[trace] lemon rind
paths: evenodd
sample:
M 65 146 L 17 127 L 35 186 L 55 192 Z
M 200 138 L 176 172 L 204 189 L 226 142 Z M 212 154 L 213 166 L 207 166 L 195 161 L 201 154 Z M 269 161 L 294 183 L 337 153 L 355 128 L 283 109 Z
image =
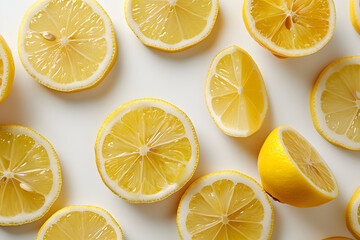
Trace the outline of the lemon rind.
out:
M 350 17 L 352 24 L 356 31 L 360 34 L 360 23 L 359 19 L 360 13 L 359 0 L 350 0 Z

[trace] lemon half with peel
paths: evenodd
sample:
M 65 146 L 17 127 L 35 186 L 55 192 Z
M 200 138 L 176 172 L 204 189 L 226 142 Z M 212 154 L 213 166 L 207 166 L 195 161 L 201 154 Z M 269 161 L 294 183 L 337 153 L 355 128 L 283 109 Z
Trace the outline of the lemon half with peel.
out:
M 312 119 L 315 127 L 320 134 L 327 140 L 332 143 L 347 149 L 354 150 L 360 150 L 360 67 L 360 56 L 352 56 L 339 59 L 327 66 L 320 74 L 313 87 L 310 98 L 310 107 Z
M 59 161 L 56 153 L 53 147 L 45 138 L 34 131 L 24 127 L 12 125 L 0 125 L 0 221 L 0 225 L 19 225 L 34 221 L 42 217 L 49 209 L 59 195 L 62 181 Z
M 177 214 L 177 223 L 178 229 L 181 239 L 186 240 L 198 240 L 203 239 L 224 240 L 237 240 L 242 239 L 263 240 L 270 239 L 272 233 L 273 223 L 273 209 L 268 197 L 260 185 L 250 177 L 234 171 L 220 171 L 202 177 L 195 181 L 185 192 L 180 201 Z
M 251 36 L 262 46 L 269 50 L 274 54 L 283 57 L 298 57 L 308 55 L 316 52 L 326 45 L 331 38 L 334 32 L 336 20 L 335 6 L 333 0 L 289 0 L 285 1 L 273 0 L 245 0 L 243 7 L 243 15 L 245 24 Z
M 356 239 L 360 239 L 360 187 L 358 187 L 351 197 L 348 203 L 346 210 L 346 223 L 347 227 Z
M 214 59 L 209 70 L 205 86 L 205 96 L 207 107 L 213 119 L 218 127 L 226 134 L 236 137 L 246 137 L 256 132 L 263 124 L 268 108 L 268 99 L 265 84 L 259 69 L 254 61 L 248 53 L 242 49 L 236 46 L 232 46 L 220 52 Z
M 173 52 L 180 51 L 190 47 L 202 41 L 209 35 L 213 28 L 218 14 L 219 4 L 219 0 L 130 0 L 125 0 L 125 14 L 128 25 L 135 34 L 145 45 L 166 51 Z
M 13 81 L 14 79 L 15 69 L 13 57 L 10 49 L 3 37 L 0 34 L 0 103 L 2 103 L 8 96 L 12 87 Z
M 130 202 L 151 202 L 163 199 L 181 188 L 193 175 L 199 159 L 199 145 L 193 125 L 185 113 L 173 105 L 164 101 L 156 99 L 139 99 L 128 102 L 112 113 L 104 122 L 98 134 L 95 146 L 96 159 L 98 170 L 105 184 L 117 195 Z
M 123 240 L 123 234 L 121 228 L 113 217 L 105 210 L 95 206 L 77 205 L 63 208 L 51 216 L 43 225 L 39 231 L 36 240 L 53 240 L 76 239 L 89 239 Z
M 270 133 L 262 147 L 258 159 L 258 167 L 263 187 L 272 197 L 283 203 L 298 207 L 312 207 L 321 205 L 334 199 L 338 196 L 338 186 L 335 177 L 326 163 L 312 145 L 299 133 L 294 129 L 288 126 L 279 126 Z
M 360 34 L 360 1 L 358 0 L 350 0 L 350 17 L 352 24 L 358 33 Z
M 106 76 L 115 62 L 117 54 L 117 49 L 113 25 L 109 17 L 103 8 L 94 0 L 38 0 L 26 13 L 20 27 L 18 47 L 21 61 L 28 73 L 40 83 L 52 89 L 65 92 L 71 92 L 83 90 L 93 87 L 100 83 Z

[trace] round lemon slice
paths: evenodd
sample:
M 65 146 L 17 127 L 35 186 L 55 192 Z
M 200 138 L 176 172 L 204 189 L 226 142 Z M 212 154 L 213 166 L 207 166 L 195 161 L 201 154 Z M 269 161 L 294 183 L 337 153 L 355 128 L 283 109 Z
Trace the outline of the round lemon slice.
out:
M 205 95 L 207 107 L 212 117 L 216 124 L 225 134 L 236 137 L 246 137 L 256 132 L 263 124 L 268 108 L 268 98 L 264 82 L 261 74 L 256 64 L 247 52 L 236 46 L 232 46 L 220 52 L 214 59 L 209 70 L 205 87 Z
M 48 210 L 59 195 L 62 181 L 60 165 L 57 155 L 52 146 L 45 138 L 34 131 L 24 127 L 12 125 L 0 125 L 0 221 L 0 225 L 18 225 L 34 221 L 42 217 Z
M 323 239 L 321 240 L 354 240 L 346 237 L 343 237 L 339 236 L 341 237 L 331 237 Z
M 333 0 L 289 0 L 285 1 L 271 0 L 244 0 L 243 15 L 245 24 L 250 34 L 258 43 L 272 52 L 273 54 L 284 57 L 296 57 L 308 55 L 316 52 L 326 45 L 331 38 L 334 32 L 336 19 L 335 15 L 335 6 Z
M 6 42 L 0 34 L 0 103 L 2 103 L 8 96 L 10 92 L 13 82 L 14 78 L 15 68 L 13 59 L 11 51 Z
M 328 166 L 311 144 L 301 135 L 295 130 L 288 126 L 280 126 L 272 131 L 266 140 L 261 149 L 258 160 L 258 167 L 263 187 L 273 198 L 281 202 L 298 207 L 312 207 L 320 205 L 332 200 L 338 196 L 338 186 L 335 178 Z
M 360 127 L 360 56 L 353 56 L 339 59 L 327 66 L 320 74 L 312 90 L 310 100 L 310 108 L 313 121 L 315 127 L 322 136 L 330 142 L 342 147 L 353 150 L 360 150 L 360 132 L 358 131 Z
M 112 23 L 108 15 L 98 3 L 94 0 L 38 0 L 27 12 L 23 20 L 20 28 L 18 45 L 20 58 L 27 72 L 40 83 L 52 89 L 65 92 L 72 92 L 87 89 L 95 86 L 101 82 L 111 69 L 116 59 L 117 53 L 117 49 L 114 31 Z
M 349 230 L 353 235 L 356 239 L 360 239 L 360 187 L 358 187 L 350 199 L 350 200 L 347 206 L 346 213 L 346 223 Z
M 145 45 L 166 51 L 174 52 L 183 50 L 192 46 L 205 39 L 210 33 L 215 23 L 218 14 L 219 4 L 218 0 L 149 0 L 125 0 L 125 15 L 129 26 L 135 34 Z
M 181 239 L 185 240 L 196 239 L 209 239 L 218 240 L 222 239 L 231 240 L 247 239 L 258 240 L 263 240 L 270 239 L 273 226 L 273 208 L 266 194 L 259 184 L 251 178 L 235 171 L 222 171 L 207 175 L 195 181 L 186 191 L 181 199 L 178 209 L 177 218 L 177 223 L 178 229 Z
M 353 25 L 357 32 L 360 34 L 360 1 L 358 0 L 350 0 L 350 18 Z
M 46 240 L 85 239 L 124 240 L 121 228 L 112 216 L 106 211 L 98 207 L 92 206 L 78 205 L 80 206 L 70 206 L 62 209 L 57 212 L 48 219 L 41 228 L 38 233 L 36 240 Z
M 193 175 L 199 159 L 199 145 L 194 128 L 189 118 L 178 108 L 164 101 L 155 99 L 139 99 L 124 104 L 107 118 L 99 131 L 95 147 L 98 170 L 105 184 L 117 195 L 130 202 L 151 202 L 163 199 L 181 188 Z

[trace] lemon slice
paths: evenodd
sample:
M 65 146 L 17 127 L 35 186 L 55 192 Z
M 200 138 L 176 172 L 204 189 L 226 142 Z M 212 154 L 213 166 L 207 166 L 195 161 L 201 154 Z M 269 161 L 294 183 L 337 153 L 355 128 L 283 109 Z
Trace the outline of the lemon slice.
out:
M 59 195 L 62 181 L 59 161 L 55 151 L 51 144 L 42 136 L 30 129 L 24 127 L 12 125 L 0 125 L 0 225 L 18 225 L 34 221 L 42 217 L 48 210 Z
M 78 205 L 80 206 L 70 206 L 62 209 L 57 212 L 48 219 L 41 228 L 38 233 L 36 240 L 55 240 L 76 239 L 80 240 L 84 239 L 124 240 L 121 228 L 112 216 L 106 211 L 98 207 L 92 206 Z
M 326 45 L 331 38 L 334 32 L 336 19 L 335 15 L 335 6 L 333 0 L 289 0 L 285 1 L 273 0 L 244 0 L 243 15 L 246 27 L 253 38 L 261 45 L 269 50 L 276 55 L 284 57 L 296 57 L 308 55 L 316 52 Z
M 350 0 L 350 18 L 353 25 L 357 32 L 360 34 L 360 1 L 358 0 Z
M 353 235 L 356 239 L 360 239 L 360 187 L 358 187 L 350 199 L 350 200 L 347 206 L 346 213 L 346 223 L 349 230 Z
M 270 239 L 273 225 L 273 211 L 272 206 L 266 194 L 259 184 L 249 177 L 234 171 L 221 171 L 204 176 L 193 183 L 186 191 L 180 201 L 177 216 L 177 221 L 178 229 L 181 239 L 187 240 L 190 239 L 198 240 L 202 239 L 223 240 L 237 240 L 242 239 L 261 240 Z
M 130 0 L 125 0 L 125 15 L 129 26 L 135 34 L 145 45 L 166 51 L 174 52 L 186 49 L 198 43 L 206 38 L 210 33 L 215 23 L 218 14 L 219 4 L 218 0 Z
M 0 36 L 0 103 L 1 103 L 6 99 L 10 92 L 13 82 L 14 78 L 15 68 L 13 59 L 11 51 L 7 44 L 1 35 Z
M 328 237 L 330 238 L 321 239 L 324 240 L 352 240 L 352 239 L 345 237 Z
M 98 170 L 105 184 L 117 195 L 130 202 L 151 202 L 163 199 L 181 188 L 192 176 L 198 163 L 199 153 L 199 145 L 194 128 L 189 118 L 178 108 L 164 101 L 155 99 L 139 99 L 124 104 L 107 118 L 99 131 L 95 147 Z
M 260 151 L 258 162 L 258 168 L 264 189 L 274 198 L 282 202 L 298 207 L 314 207 L 325 203 L 337 197 L 338 195 L 338 186 L 335 178 L 328 166 L 311 144 L 301 135 L 295 130 L 288 126 L 279 126 L 268 136 Z
M 261 74 L 256 64 L 247 52 L 236 46 L 232 46 L 220 52 L 214 59 L 208 73 L 205 89 L 205 95 L 207 107 L 213 119 L 218 127 L 226 134 L 236 137 L 246 137 L 256 132 L 263 124 L 268 108 L 268 98 L 264 82 Z
M 360 127 L 360 56 L 353 56 L 340 59 L 332 63 L 321 72 L 312 90 L 310 100 L 310 106 L 313 122 L 315 127 L 322 136 L 330 142 L 342 147 L 353 150 L 360 150 L 360 132 L 358 131 Z
M 117 53 L 117 49 L 114 31 L 112 23 L 108 15 L 95 0 L 38 0 L 27 12 L 20 27 L 18 48 L 21 60 L 25 68 L 32 77 L 42 84 L 52 89 L 65 92 L 72 92 L 87 89 L 95 86 L 101 82 L 111 69 L 116 59 Z

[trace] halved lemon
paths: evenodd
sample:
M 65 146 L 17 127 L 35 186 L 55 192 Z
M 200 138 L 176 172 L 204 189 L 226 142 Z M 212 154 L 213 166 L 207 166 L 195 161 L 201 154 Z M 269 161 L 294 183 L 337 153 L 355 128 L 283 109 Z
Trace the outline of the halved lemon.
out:
M 8 96 L 10 92 L 13 83 L 15 71 L 14 61 L 12 55 L 11 51 L 3 37 L 0 34 L 0 103 L 2 103 Z
M 112 113 L 104 122 L 98 134 L 95 147 L 97 166 L 104 183 L 117 195 L 130 202 L 151 202 L 163 199 L 181 188 L 193 175 L 199 159 L 199 145 L 194 128 L 189 118 L 181 110 L 167 102 L 155 99 L 141 99 L 128 102 Z
M 45 138 L 34 131 L 24 127 L 12 125 L 0 125 L 0 221 L 0 225 L 18 225 L 34 221 L 42 217 L 49 209 L 59 195 L 62 181 L 59 161 L 56 153 L 53 147 Z
M 273 54 L 284 57 L 296 57 L 308 55 L 316 52 L 326 45 L 331 38 L 334 32 L 336 21 L 335 6 L 333 0 L 288 0 L 284 1 L 274 0 L 244 0 L 243 15 L 245 24 L 250 34 L 258 43 L 272 52 Z
M 38 0 L 27 12 L 20 27 L 18 47 L 21 61 L 28 73 L 40 83 L 52 89 L 65 92 L 72 92 L 87 89 L 95 86 L 103 80 L 111 69 L 116 59 L 117 53 L 117 49 L 113 25 L 109 17 L 103 8 L 94 0 Z
M 353 25 L 357 32 L 360 34 L 360 1 L 358 0 L 350 0 L 350 18 Z
M 113 217 L 105 210 L 94 206 L 79 205 L 77 206 L 71 206 L 61 209 L 50 217 L 43 225 L 39 231 L 36 240 L 56 240 L 75 239 L 80 240 L 84 239 L 123 240 L 123 234 L 121 228 Z
M 356 239 L 360 239 L 360 187 L 358 187 L 350 199 L 347 206 L 346 213 L 346 223 L 349 230 L 353 235 Z
M 281 202 L 298 207 L 313 207 L 323 204 L 336 198 L 339 192 L 336 180 L 330 169 L 312 145 L 299 133 L 294 129 L 288 126 L 280 126 L 272 131 L 266 140 L 261 149 L 258 160 L 258 167 L 263 187 L 271 196 Z
M 234 171 L 220 171 L 205 176 L 195 181 L 186 191 L 181 199 L 178 209 L 177 216 L 177 223 L 178 229 L 181 239 L 186 240 L 198 240 L 202 239 L 223 240 L 238 240 L 242 239 L 261 240 L 270 239 L 273 226 L 273 208 L 266 194 L 259 184 L 250 177 Z
M 360 150 L 360 67 L 360 56 L 353 56 L 339 59 L 326 67 L 320 74 L 312 90 L 310 100 L 310 109 L 314 125 L 318 132 L 327 140 L 332 143 L 345 148 L 353 150 Z
M 328 237 L 330 238 L 321 239 L 324 240 L 354 240 L 346 237 Z
M 205 96 L 207 107 L 213 119 L 218 127 L 226 134 L 236 137 L 246 137 L 256 132 L 263 124 L 268 108 L 268 98 L 264 82 L 261 74 L 256 64 L 248 53 L 242 49 L 236 46 L 232 46 L 220 52 L 214 59 L 209 70 L 205 87 Z
M 190 47 L 205 39 L 210 33 L 215 23 L 218 14 L 219 4 L 219 0 L 125 0 L 125 15 L 129 26 L 142 43 L 148 46 L 171 52 L 180 51 Z

